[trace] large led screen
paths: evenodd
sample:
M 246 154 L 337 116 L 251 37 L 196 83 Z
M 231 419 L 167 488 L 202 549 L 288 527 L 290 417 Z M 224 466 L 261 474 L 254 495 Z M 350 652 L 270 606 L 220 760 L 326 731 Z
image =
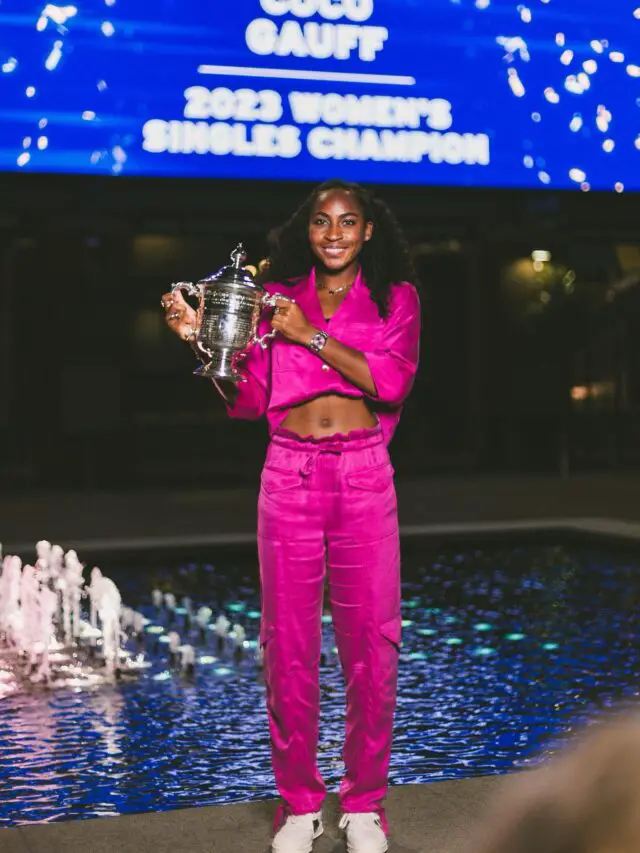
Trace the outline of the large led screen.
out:
M 569 188 L 620 191 L 640 188 L 640 0 L 247 0 L 77 0 L 67 4 L 4 0 L 0 5 L 0 169 L 116 175 L 320 180 L 333 175 L 371 183 Z

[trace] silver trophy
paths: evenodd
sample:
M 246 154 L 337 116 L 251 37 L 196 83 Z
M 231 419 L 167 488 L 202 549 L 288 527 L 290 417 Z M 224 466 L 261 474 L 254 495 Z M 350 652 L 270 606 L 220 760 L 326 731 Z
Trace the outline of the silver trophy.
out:
M 240 381 L 244 378 L 238 367 L 241 360 L 252 346 L 257 344 L 266 349 L 268 340 L 276 335 L 275 329 L 259 338 L 257 331 L 263 309 L 268 306 L 274 307 L 278 298 L 290 300 L 281 295 L 269 295 L 254 279 L 248 270 L 242 268 L 248 258 L 243 245 L 239 243 L 230 255 L 232 263 L 194 284 L 190 282 L 178 282 L 172 285 L 172 292 L 181 291 L 198 298 L 196 325 L 193 334 L 198 347 L 207 358 L 207 362 L 198 367 L 193 373 L 202 377 Z

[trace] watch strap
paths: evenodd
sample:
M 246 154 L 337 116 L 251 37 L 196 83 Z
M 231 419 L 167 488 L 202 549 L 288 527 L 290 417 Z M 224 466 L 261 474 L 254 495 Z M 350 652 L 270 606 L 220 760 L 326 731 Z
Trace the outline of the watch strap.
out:
M 309 349 L 316 353 L 320 353 L 326 344 L 329 336 L 326 332 L 320 330 L 314 334 L 310 341 L 308 345 Z
M 312 352 L 319 353 L 324 347 L 329 339 L 329 335 L 325 332 L 323 332 L 320 328 L 311 339 L 308 344 L 309 348 Z

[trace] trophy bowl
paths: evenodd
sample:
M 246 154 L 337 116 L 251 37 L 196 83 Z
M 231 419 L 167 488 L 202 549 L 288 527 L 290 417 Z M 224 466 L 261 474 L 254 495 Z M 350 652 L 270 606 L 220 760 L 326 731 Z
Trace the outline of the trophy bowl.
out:
M 274 306 L 280 295 L 269 295 L 254 279 L 250 272 L 243 267 L 248 258 L 243 245 L 239 243 L 230 255 L 232 263 L 196 283 L 180 281 L 172 285 L 172 292 L 182 291 L 197 298 L 196 325 L 193 335 L 203 362 L 193 373 L 204 378 L 229 380 L 235 382 L 242 381 L 244 377 L 239 369 L 239 363 L 253 345 L 267 346 L 267 341 L 275 336 L 275 330 L 259 338 L 256 334 L 264 306 Z

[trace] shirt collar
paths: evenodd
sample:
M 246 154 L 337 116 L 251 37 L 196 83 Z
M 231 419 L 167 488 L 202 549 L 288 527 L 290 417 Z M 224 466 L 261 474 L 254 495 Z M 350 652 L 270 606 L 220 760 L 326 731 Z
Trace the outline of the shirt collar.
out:
M 363 278 L 362 267 L 360 266 L 350 290 L 345 294 L 332 319 L 334 328 L 336 323 L 340 324 L 349 317 L 350 312 L 359 302 L 359 293 L 363 285 Z M 316 287 L 316 270 L 314 266 L 309 273 L 308 284 L 304 297 L 307 316 L 310 321 L 314 321 L 324 324 L 324 318 Z

